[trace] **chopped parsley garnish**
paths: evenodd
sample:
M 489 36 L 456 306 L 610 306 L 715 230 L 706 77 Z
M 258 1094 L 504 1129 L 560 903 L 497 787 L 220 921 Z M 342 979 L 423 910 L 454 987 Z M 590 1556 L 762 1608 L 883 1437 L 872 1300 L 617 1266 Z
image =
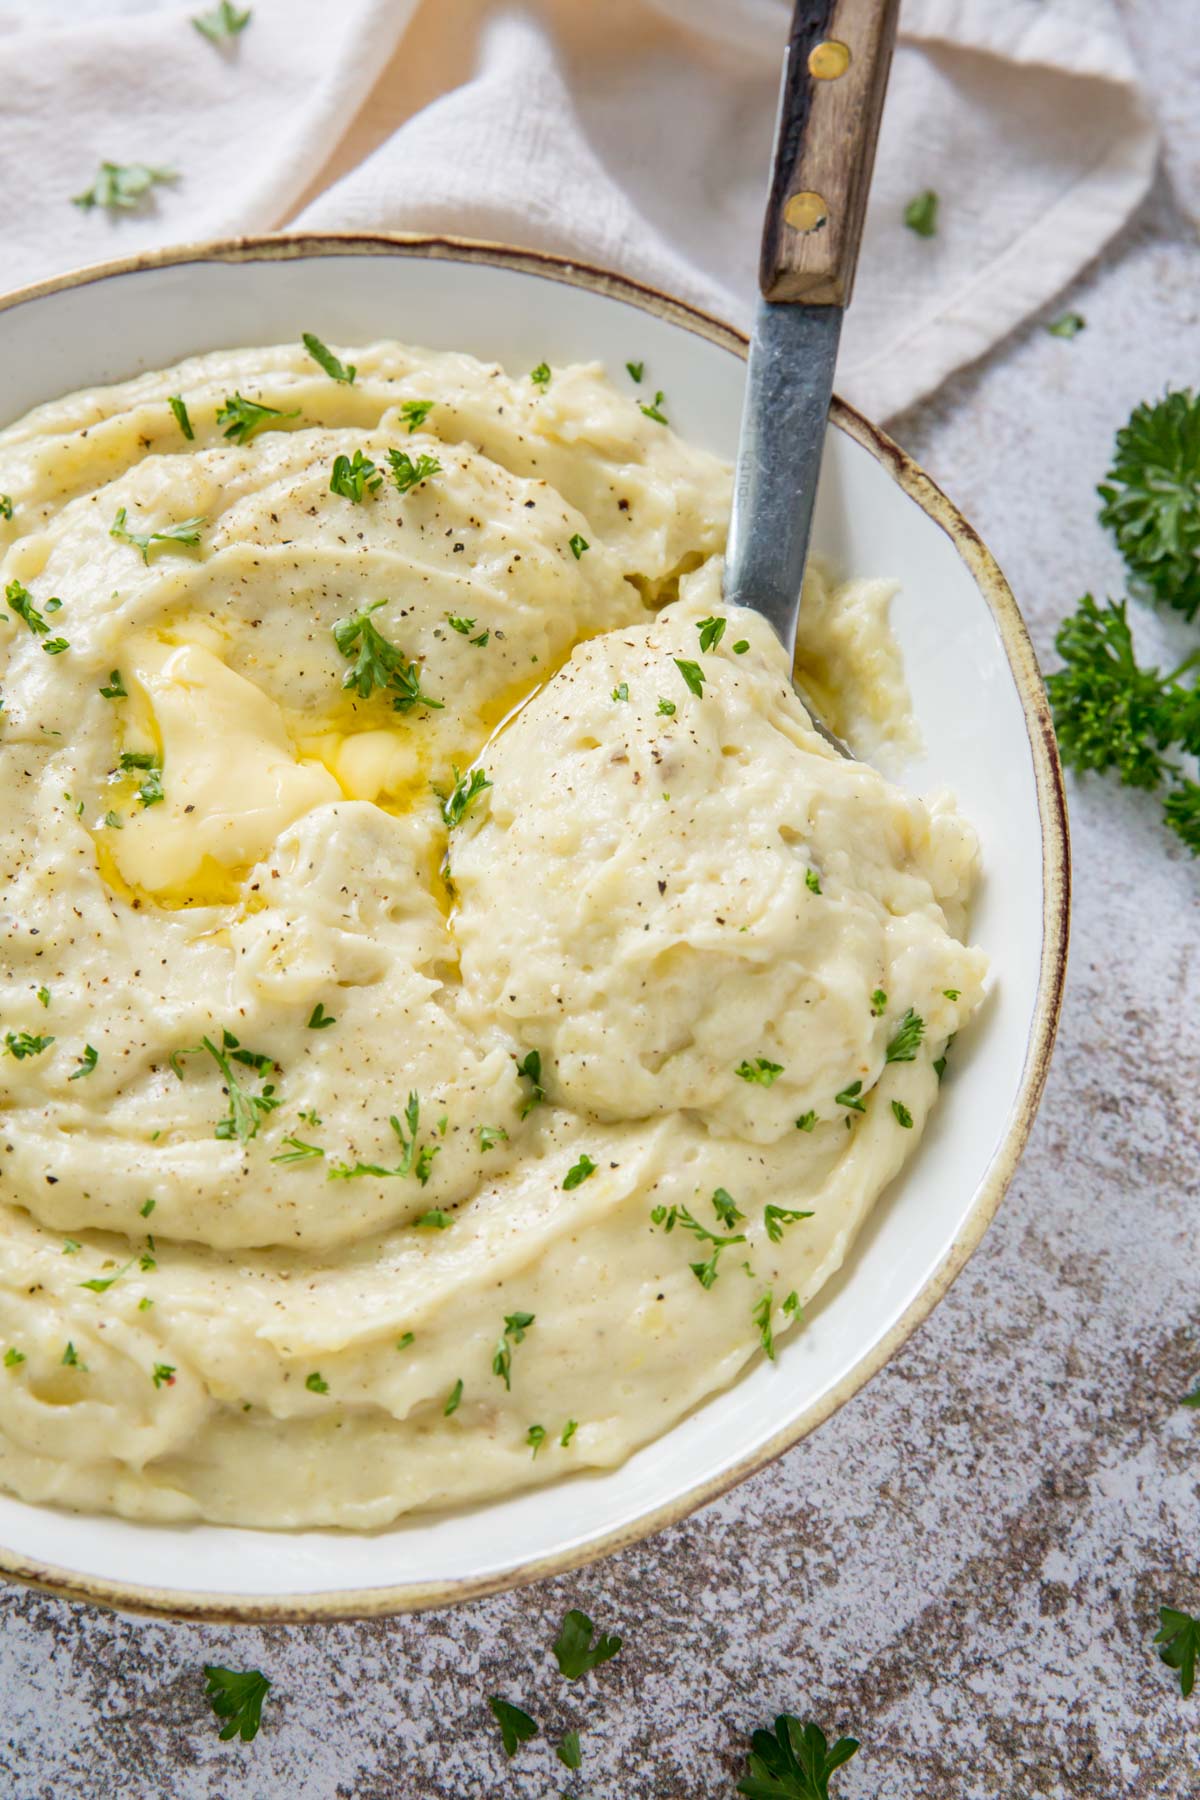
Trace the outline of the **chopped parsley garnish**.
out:
M 749 640 L 743 639 L 734 643 L 732 647 L 735 654 L 742 655 L 749 651 L 750 645 Z
M 1067 340 L 1073 338 L 1086 328 L 1086 321 L 1080 313 L 1068 310 L 1060 315 L 1046 326 L 1047 333 Z
M 756 1304 L 752 1311 L 752 1319 L 758 1330 L 761 1345 L 768 1359 L 774 1361 L 775 1357 L 773 1326 L 773 1296 L 769 1290 Z
M 551 370 L 547 363 L 542 360 L 530 373 L 530 380 L 544 391 L 551 382 Z
M 630 361 L 625 364 L 628 373 L 634 382 L 640 384 L 644 377 L 645 366 L 644 361 L 634 362 Z
M 595 1636 L 593 1622 L 581 1611 L 573 1609 L 566 1614 L 552 1648 L 561 1674 L 568 1680 L 578 1679 L 615 1657 L 622 1648 L 621 1636 L 601 1633 Z
M 42 645 L 43 652 L 52 656 L 61 654 L 70 648 L 69 641 L 59 636 L 47 638 Z
M 480 1151 L 485 1152 L 503 1142 L 508 1142 L 508 1132 L 502 1127 L 485 1125 L 478 1128 L 478 1136 Z
M 357 372 L 356 365 L 345 365 L 314 333 L 304 332 L 302 336 L 302 342 L 310 357 L 336 382 L 348 385 L 353 384 Z
M 859 1113 L 865 1113 L 866 1109 L 865 1100 L 862 1096 L 863 1085 L 861 1079 L 850 1084 L 835 1096 L 835 1104 L 841 1105 Z
M 710 616 L 697 623 L 701 651 L 705 652 L 715 649 L 719 644 L 724 634 L 727 622 L 724 617 Z
M 285 411 L 246 399 L 237 391 L 231 396 L 227 396 L 216 415 L 217 423 L 225 426 L 224 435 L 226 439 L 241 444 L 249 442 L 258 432 L 272 427 L 274 421 L 299 417 L 299 409 Z
M 15 1368 L 27 1360 L 26 1355 L 14 1346 L 9 1346 L 5 1352 L 3 1361 L 6 1368 Z
M 37 990 L 37 997 L 43 1008 L 48 1008 L 51 1002 L 51 995 L 50 991 L 47 987 L 43 986 Z
M 791 1714 L 777 1717 L 774 1732 L 759 1730 L 753 1734 L 746 1778 L 738 1785 L 737 1793 L 751 1800 L 829 1800 L 829 1780 L 832 1774 L 857 1753 L 859 1741 L 849 1737 L 838 1739 L 830 1750 L 824 1735 L 814 1723 L 803 1724 Z
M 744 1220 L 745 1216 L 725 1189 L 719 1187 L 713 1192 L 712 1203 L 720 1223 L 728 1229 Z
M 425 480 L 441 472 L 441 464 L 435 457 L 422 453 L 414 459 L 405 451 L 388 450 L 388 458 L 394 483 L 399 493 L 404 494 Z
M 140 1217 L 147 1218 L 152 1214 L 156 1207 L 156 1201 L 152 1198 L 148 1198 L 139 1210 Z
M 111 537 L 130 544 L 141 553 L 144 563 L 149 564 L 151 546 L 158 544 L 174 547 L 195 547 L 200 542 L 200 531 L 207 521 L 203 516 L 196 516 L 169 527 L 147 533 L 140 533 L 129 530 L 126 525 L 127 509 L 121 506 L 108 533 Z
M 655 393 L 653 404 L 641 404 L 640 409 L 643 414 L 649 418 L 666 426 L 670 423 L 661 409 L 665 403 L 665 397 L 663 392 L 660 390 Z
M 325 1012 L 322 1002 L 318 1002 L 314 1008 L 307 1022 L 307 1029 L 314 1030 L 320 1030 L 336 1025 L 336 1017 Z
M 413 1221 L 414 1228 L 423 1228 L 439 1230 L 448 1229 L 453 1223 L 452 1216 L 440 1208 L 434 1208 L 428 1210 Z M 428 1153 L 423 1150 L 422 1155 Z M 432 1156 L 433 1152 L 427 1152 Z
M 61 1254 L 66 1255 L 71 1255 L 79 1253 L 81 1249 L 81 1245 L 78 1241 L 68 1237 L 64 1242 Z
M 84 1050 L 79 1067 L 67 1078 L 73 1081 L 86 1076 L 93 1072 L 98 1062 L 98 1053 L 92 1045 L 86 1044 Z
M 870 1003 L 870 1010 L 873 1017 L 881 1017 L 887 1008 L 888 998 L 886 992 L 881 989 L 875 989 L 871 996 Z
M 152 1376 L 153 1383 L 156 1389 L 166 1386 L 174 1385 L 176 1370 L 175 1366 L 162 1363 L 155 1363 L 153 1367 Z
M 305 1379 L 305 1390 L 321 1395 L 329 1394 L 329 1384 L 318 1371 L 312 1371 Z
M 474 629 L 477 621 L 473 618 L 467 618 L 448 615 L 448 622 L 452 629 L 461 635 L 468 636 Z
M 657 705 L 657 715 L 672 717 L 676 715 L 677 708 L 675 703 L 664 698 L 659 697 Z
M 487 789 L 493 785 L 482 768 L 473 769 L 468 776 L 461 775 L 456 766 L 452 766 L 456 783 L 449 797 L 443 800 L 441 810 L 444 823 L 450 830 L 460 824 L 474 801 Z
M 461 1402 L 464 1390 L 463 1378 L 459 1378 L 452 1389 L 443 1408 L 443 1415 L 448 1418 L 455 1413 Z
M 310 1144 L 293 1135 L 287 1135 L 281 1141 L 290 1148 L 271 1157 L 271 1162 L 285 1165 L 289 1165 L 322 1158 L 326 1155 L 323 1148 Z
M 359 1163 L 351 1167 L 341 1164 L 333 1164 L 329 1170 L 329 1179 L 349 1179 L 366 1175 L 382 1178 L 415 1176 L 423 1186 L 428 1182 L 434 1157 L 439 1153 L 440 1146 L 425 1145 L 418 1150 L 417 1143 L 420 1113 L 419 1094 L 411 1090 L 405 1109 L 404 1124 L 393 1114 L 388 1121 L 401 1145 L 403 1154 L 400 1162 L 395 1168 Z
M 567 1421 L 559 1440 L 561 1448 L 568 1448 L 578 1428 L 578 1422 L 572 1419 Z
M 656 1206 L 650 1214 L 654 1224 L 662 1224 L 669 1235 L 677 1223 L 702 1241 L 712 1245 L 711 1253 L 706 1261 L 688 1264 L 703 1288 L 710 1290 L 717 1279 L 719 1258 L 723 1249 L 746 1241 L 744 1234 L 721 1236 L 701 1224 L 685 1206 L 673 1207 Z M 714 1194 L 714 1209 L 722 1216 Z
M 409 400 L 401 403 L 400 410 L 401 419 L 406 425 L 410 436 L 422 425 L 435 404 L 433 400 Z
M 73 197 L 73 203 L 85 211 L 100 205 L 110 211 L 126 211 L 136 209 L 154 185 L 175 182 L 177 175 L 174 170 L 136 163 L 124 165 L 105 160 L 100 163 L 92 186 Z
M 627 682 L 622 682 L 613 689 L 611 697 L 614 702 L 628 702 L 629 698 L 629 690 Z
M 14 511 L 12 499 L 8 494 L 0 494 L 0 517 L 8 521 L 12 520 Z
M 943 996 L 952 1002 L 956 1002 L 960 997 L 961 990 L 950 988 L 942 990 Z
M 526 1443 L 531 1449 L 534 1460 L 546 1437 L 545 1427 L 539 1424 L 535 1424 L 529 1427 L 526 1438 Z
M 102 696 L 108 699 L 124 698 L 128 697 L 119 669 L 113 669 L 110 673 L 108 684 L 100 687 L 99 691 Z
M 809 1134 L 814 1130 L 817 1119 L 816 1111 L 810 1110 L 795 1120 L 795 1128 Z
M 415 1341 L 415 1334 L 411 1331 L 406 1331 L 397 1341 L 395 1347 L 397 1351 L 403 1351 L 410 1347 Z
M 903 217 L 904 224 L 917 235 L 926 238 L 931 238 L 937 233 L 939 197 L 936 192 L 927 189 L 912 199 L 906 206 Z
M 912 1114 L 906 1106 L 900 1101 L 893 1099 L 891 1103 L 891 1109 L 899 1125 L 905 1129 L 912 1129 L 914 1123 Z
M 216 1716 L 223 1721 L 219 1736 L 227 1741 L 238 1735 L 246 1742 L 253 1740 L 260 1728 L 262 1704 L 272 1684 L 270 1680 L 257 1670 L 238 1672 L 214 1665 L 205 1665 L 203 1671 L 207 1680 L 206 1695 Z
M 576 561 L 580 560 L 582 556 L 590 547 L 589 542 L 578 533 L 574 533 L 569 540 L 569 546 Z
M 417 704 L 440 710 L 443 704 L 422 693 L 419 686 L 420 669 L 417 663 L 408 661 L 397 647 L 384 638 L 371 621 L 370 616 L 387 602 L 380 600 L 333 624 L 332 631 L 337 649 L 347 658 L 355 657 L 354 666 L 344 676 L 342 685 L 366 700 L 379 689 L 392 692 L 394 710 L 405 713 Z
M 914 1061 L 925 1032 L 924 1019 L 910 1007 L 906 1012 L 885 1051 L 885 1063 Z
M 88 1372 L 87 1364 L 80 1358 L 72 1342 L 68 1340 L 61 1359 L 61 1366 L 72 1367 Z
M 81 1288 L 100 1294 L 104 1293 L 132 1267 L 134 1259 L 130 1258 L 124 1265 L 114 1271 L 111 1276 L 89 1279 L 78 1284 Z
M 703 687 L 706 677 L 700 665 L 694 661 L 685 659 L 673 658 L 674 662 L 686 685 L 692 693 L 698 697 L 703 697 Z
M 507 1391 L 511 1391 L 512 1345 L 523 1342 L 527 1330 L 535 1321 L 535 1314 L 518 1312 L 505 1317 L 503 1333 L 497 1343 L 492 1360 L 492 1372 L 503 1380 Z
M 9 1054 L 17 1060 L 23 1060 L 43 1053 L 55 1040 L 54 1035 L 37 1035 L 26 1032 L 15 1033 L 10 1031 L 5 1034 L 5 1045 Z
M 569 1730 L 556 1748 L 556 1757 L 567 1768 L 574 1771 L 582 1766 L 582 1755 L 578 1730 Z
M 1185 1699 L 1193 1692 L 1197 1656 L 1200 1651 L 1200 1619 L 1166 1606 L 1160 1606 L 1160 1628 L 1153 1641 L 1159 1648 L 1159 1659 L 1169 1668 L 1179 1673 L 1181 1693 Z
M 32 596 L 19 580 L 14 579 L 6 586 L 6 597 L 9 608 L 22 619 L 35 636 L 45 636 L 50 629 L 45 619 L 34 604 Z
M 768 1203 L 764 1212 L 764 1221 L 769 1240 L 776 1243 L 782 1241 L 784 1226 L 813 1217 L 812 1211 L 792 1210 Z
M 770 1061 L 760 1055 L 751 1061 L 745 1060 L 736 1067 L 735 1074 L 748 1083 L 771 1087 L 783 1070 L 783 1066 Z
M 238 10 L 231 0 L 218 0 L 218 4 L 209 12 L 193 16 L 191 21 L 196 30 L 212 42 L 218 44 L 232 40 L 245 29 L 252 17 L 252 9 Z
M 522 1109 L 521 1115 L 522 1119 L 536 1106 L 542 1102 L 546 1096 L 542 1081 L 541 1053 L 537 1049 L 529 1051 L 517 1065 L 517 1077 L 528 1080 L 531 1085 L 531 1094 Z
M 805 871 L 805 884 L 807 889 L 815 895 L 820 896 L 822 892 L 821 884 L 817 871 L 810 867 Z
M 571 1191 L 578 1187 L 596 1171 L 597 1166 L 587 1154 L 583 1152 L 578 1160 L 568 1171 L 562 1182 L 563 1191 Z
M 368 492 L 373 493 L 382 485 L 383 477 L 376 464 L 369 458 L 364 456 L 360 449 L 356 449 L 352 460 L 341 453 L 335 458 L 330 479 L 330 491 L 356 503 L 361 503 Z
M 526 1712 L 497 1696 L 492 1696 L 487 1703 L 500 1728 L 503 1746 L 506 1754 L 511 1759 L 521 1744 L 530 1740 L 538 1734 L 539 1728 L 535 1721 Z
M 218 1048 L 206 1035 L 199 1045 L 173 1052 L 169 1059 L 174 1072 L 182 1079 L 181 1057 L 207 1051 L 216 1064 L 224 1080 L 229 1100 L 229 1114 L 217 1123 L 213 1135 L 219 1139 L 247 1142 L 256 1135 L 263 1117 L 280 1106 L 272 1084 L 268 1083 L 256 1094 L 243 1087 L 234 1073 L 230 1057 L 262 1074 L 275 1067 L 273 1060 L 263 1054 L 242 1048 L 234 1035 L 225 1029 L 222 1035 L 222 1047 Z
M 174 395 L 168 397 L 168 404 L 185 439 L 189 441 L 194 441 L 194 433 L 186 403 L 180 395 Z

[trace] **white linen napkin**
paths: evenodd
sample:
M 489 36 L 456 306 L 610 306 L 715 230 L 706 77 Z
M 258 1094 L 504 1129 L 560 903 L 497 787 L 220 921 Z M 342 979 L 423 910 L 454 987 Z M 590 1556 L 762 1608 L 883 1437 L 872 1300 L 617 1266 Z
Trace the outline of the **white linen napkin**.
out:
M 281 228 L 439 230 L 560 251 L 621 269 L 745 325 L 750 312 L 781 49 L 790 7 L 780 0 L 534 0 L 521 11 L 484 0 L 256 0 L 250 25 L 226 49 L 212 46 L 188 22 L 212 0 L 183 7 L 152 0 L 63 0 L 48 31 L 46 0 L 0 0 L 0 164 L 6 176 L 5 287 L 151 246 Z M 898 411 L 987 349 L 1067 284 L 1127 218 L 1152 179 L 1157 140 L 1112 0 L 906 0 L 855 298 L 845 329 L 838 388 L 878 418 Z M 171 166 L 179 180 L 154 189 L 143 210 L 112 217 L 71 207 L 101 159 Z M 903 226 L 905 202 L 926 188 L 940 195 L 938 235 L 923 239 Z

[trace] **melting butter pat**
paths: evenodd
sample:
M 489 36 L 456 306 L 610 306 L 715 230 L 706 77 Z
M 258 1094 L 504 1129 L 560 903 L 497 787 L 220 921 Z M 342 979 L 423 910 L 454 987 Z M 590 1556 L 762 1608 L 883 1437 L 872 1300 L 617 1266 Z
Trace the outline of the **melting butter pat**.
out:
M 209 650 L 198 644 L 167 645 L 148 637 L 138 637 L 123 658 L 139 699 L 148 707 L 161 748 L 163 800 L 147 807 L 136 805 L 110 846 L 123 880 L 150 893 L 177 892 L 193 880 L 208 858 L 225 868 L 249 867 L 266 854 L 283 830 L 314 807 L 343 797 L 338 783 L 324 766 L 296 757 L 280 709 L 263 691 L 230 669 Z

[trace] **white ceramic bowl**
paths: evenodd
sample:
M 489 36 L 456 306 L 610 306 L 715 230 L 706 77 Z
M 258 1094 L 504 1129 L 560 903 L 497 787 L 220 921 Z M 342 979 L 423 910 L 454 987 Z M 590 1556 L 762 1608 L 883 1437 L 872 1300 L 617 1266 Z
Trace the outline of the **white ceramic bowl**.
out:
M 1038 1102 L 1054 1032 L 1067 947 L 1068 859 L 1064 803 L 1051 723 L 1031 648 L 1010 592 L 980 540 L 927 478 L 877 430 L 845 406 L 835 403 L 816 509 L 815 548 L 845 575 L 896 577 L 902 586 L 893 614 L 927 751 L 908 776 L 915 787 L 949 785 L 981 835 L 985 873 L 972 931 L 993 962 L 995 995 L 955 1052 L 951 1081 L 907 1173 L 885 1194 L 847 1263 L 770 1365 L 761 1359 L 735 1384 L 613 1472 L 583 1475 L 479 1509 L 416 1518 L 377 1534 L 153 1526 L 35 1507 L 0 1495 L 0 1572 L 79 1597 L 132 1609 L 240 1620 L 358 1616 L 452 1602 L 575 1566 L 680 1518 L 804 1437 L 876 1371 L 943 1294 L 984 1232 L 1011 1175 Z M 732 457 L 742 401 L 744 341 L 731 329 L 645 289 L 601 272 L 527 253 L 439 239 L 353 237 L 269 239 L 175 251 L 83 272 L 0 301 L 0 423 L 65 392 L 160 367 L 198 351 L 295 339 L 305 329 L 347 345 L 386 336 L 496 359 L 518 373 L 545 359 L 646 360 L 683 436 Z

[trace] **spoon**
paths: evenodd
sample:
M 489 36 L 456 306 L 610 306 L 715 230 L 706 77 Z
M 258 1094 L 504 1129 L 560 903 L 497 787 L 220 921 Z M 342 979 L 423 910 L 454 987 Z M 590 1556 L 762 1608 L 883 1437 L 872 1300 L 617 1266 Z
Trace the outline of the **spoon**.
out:
M 901 0 L 796 0 L 783 70 L 772 176 L 763 230 L 757 307 L 751 339 L 724 577 L 724 600 L 757 610 L 766 617 L 793 658 L 802 588 L 843 314 L 850 298 Z M 814 716 L 814 726 L 842 755 L 851 756 L 847 747 Z

